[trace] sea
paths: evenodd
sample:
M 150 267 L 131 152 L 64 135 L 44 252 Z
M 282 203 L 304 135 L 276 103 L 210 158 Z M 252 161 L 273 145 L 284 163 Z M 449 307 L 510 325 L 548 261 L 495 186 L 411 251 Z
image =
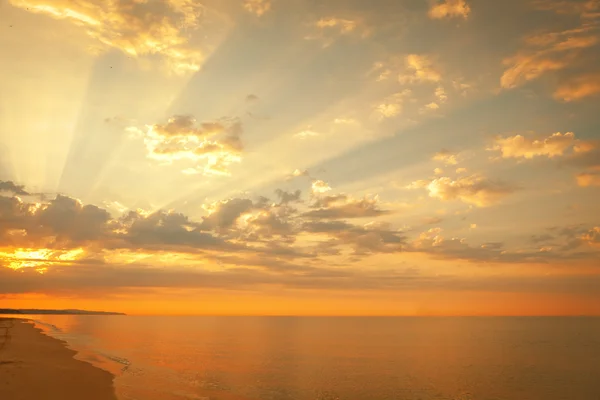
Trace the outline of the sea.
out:
M 119 400 L 468 400 L 600 400 L 600 318 L 570 317 L 408 317 L 390 318 L 368 317 L 196 317 L 43 315 L 29 317 L 47 334 L 65 341 L 79 353 L 76 357 L 116 374 L 115 387 Z

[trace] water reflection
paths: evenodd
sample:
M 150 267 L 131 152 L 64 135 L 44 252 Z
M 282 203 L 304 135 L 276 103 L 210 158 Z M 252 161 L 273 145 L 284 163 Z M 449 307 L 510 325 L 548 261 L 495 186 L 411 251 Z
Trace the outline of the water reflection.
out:
M 122 400 L 240 399 L 299 400 L 419 399 L 424 400 L 514 399 L 543 400 L 600 398 L 600 320 L 592 318 L 332 318 L 222 317 L 133 317 L 111 316 L 41 316 L 36 318 L 60 328 L 65 337 L 87 347 L 88 361 L 93 361 L 90 349 L 102 354 L 116 355 L 131 362 L 130 367 L 116 378 L 118 393 Z

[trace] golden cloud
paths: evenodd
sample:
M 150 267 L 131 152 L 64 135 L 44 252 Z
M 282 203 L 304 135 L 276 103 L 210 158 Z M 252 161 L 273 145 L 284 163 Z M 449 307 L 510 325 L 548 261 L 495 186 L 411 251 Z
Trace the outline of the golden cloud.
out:
M 431 247 L 439 246 L 444 242 L 444 238 L 442 235 L 443 228 L 435 227 L 421 233 L 417 239 L 412 243 L 415 248 L 420 249 Z
M 339 29 L 340 33 L 345 34 L 350 33 L 356 30 L 360 23 L 356 20 L 345 19 L 332 17 L 327 18 L 323 18 L 317 21 L 315 25 L 319 28 L 334 28 Z
M 530 159 L 540 156 L 545 156 L 551 158 L 564 155 L 567 150 L 573 148 L 578 142 L 572 132 L 568 132 L 564 134 L 558 132 L 544 138 L 525 137 L 521 135 L 517 135 L 509 137 L 498 137 L 495 141 L 494 145 L 488 150 L 493 151 L 500 151 L 503 158 L 523 158 Z
M 443 163 L 447 165 L 457 165 L 458 163 L 458 154 L 453 153 L 447 150 L 441 150 L 441 151 L 435 154 L 432 159 L 435 161 L 438 161 Z
M 436 83 L 442 81 L 442 76 L 430 56 L 422 54 L 409 54 L 402 57 L 395 56 L 384 62 L 382 61 L 376 62 L 368 73 L 368 75 L 377 74 L 376 81 L 383 81 L 392 77 L 397 78 L 400 83 L 405 84 L 430 83 Z M 446 95 L 443 88 L 439 87 L 435 94 L 438 100 L 442 102 L 446 100 Z
M 439 199 L 443 201 L 459 200 L 465 203 L 472 204 L 481 207 L 486 207 L 497 203 L 502 199 L 515 191 L 514 187 L 502 182 L 490 180 L 480 176 L 474 175 L 467 177 L 461 177 L 455 180 L 448 177 L 442 177 L 431 180 L 424 180 L 416 181 L 407 186 L 408 189 L 424 189 L 428 191 L 430 197 Z
M 437 2 L 433 4 L 428 13 L 429 17 L 433 19 L 439 19 L 457 17 L 467 18 L 471 11 L 470 7 L 465 0 L 443 0 L 441 3 Z
M 312 183 L 312 193 L 315 194 L 320 194 L 325 193 L 332 190 L 330 186 L 325 182 L 321 180 L 314 180 Z
M 244 0 L 244 7 L 247 11 L 260 17 L 266 13 L 271 9 L 271 0 Z
M 79 0 L 9 0 L 12 5 L 34 13 L 42 14 L 57 19 L 68 21 L 83 28 L 87 35 L 95 39 L 105 48 L 117 48 L 129 56 L 136 57 L 159 55 L 165 60 L 168 70 L 178 74 L 183 74 L 199 70 L 203 57 L 202 53 L 190 45 L 188 32 L 199 27 L 199 17 L 204 7 L 200 3 L 190 0 L 168 0 L 161 3 L 142 1 L 110 0 L 103 1 Z
M 361 19 L 351 18 L 342 18 L 333 16 L 321 18 L 313 23 L 313 32 L 304 37 L 308 40 L 321 40 L 323 43 L 323 47 L 327 47 L 334 43 L 336 39 L 342 36 L 358 36 L 362 38 L 365 38 L 369 36 L 371 32 L 370 30 Z
M 594 227 L 580 236 L 581 241 L 582 240 L 588 244 L 594 246 L 600 246 L 600 227 Z
M 187 174 L 200 174 L 229 175 L 229 168 L 232 164 L 241 162 L 242 158 L 243 145 L 241 139 L 242 130 L 241 123 L 235 119 L 223 119 L 211 122 L 207 122 L 197 125 L 195 119 L 190 116 L 174 116 L 165 124 L 156 124 L 148 127 L 145 131 L 132 127 L 127 130 L 134 133 L 133 137 L 139 137 L 143 139 L 149 158 L 169 163 L 181 160 L 188 160 L 192 162 L 193 166 L 182 171 Z
M 407 98 L 411 96 L 412 90 L 406 89 L 401 92 L 396 93 L 386 97 L 382 102 L 374 106 L 375 117 L 378 119 L 392 118 L 398 116 L 402 111 L 404 102 Z
M 399 79 L 400 83 L 411 83 L 440 82 L 442 78 L 441 74 L 433 65 L 433 61 L 426 55 L 411 54 L 405 57 L 405 61 L 406 69 L 409 73 L 399 75 Z

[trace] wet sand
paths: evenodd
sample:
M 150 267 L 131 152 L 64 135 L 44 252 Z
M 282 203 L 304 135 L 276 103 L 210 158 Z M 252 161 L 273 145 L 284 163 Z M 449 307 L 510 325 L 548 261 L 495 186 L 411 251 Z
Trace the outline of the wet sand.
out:
M 50 337 L 43 334 L 31 324 L 17 319 L 0 319 L 0 398 L 10 400 L 116 400 L 113 385 L 113 376 L 108 372 L 95 367 L 88 363 L 73 358 L 76 352 L 67 348 L 64 342 Z

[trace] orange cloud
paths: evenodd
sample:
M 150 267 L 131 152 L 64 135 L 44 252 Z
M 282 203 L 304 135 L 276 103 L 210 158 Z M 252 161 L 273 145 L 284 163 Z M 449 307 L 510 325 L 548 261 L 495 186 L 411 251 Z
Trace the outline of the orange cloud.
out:
M 535 0 L 532 5 L 539 10 L 552 11 L 557 14 L 570 15 L 578 15 L 583 19 L 591 19 L 600 18 L 600 1 L 596 0 L 580 0 L 576 1 L 570 0 Z
M 564 134 L 557 132 L 545 138 L 537 139 L 533 137 L 526 137 L 521 135 L 517 135 L 509 137 L 500 137 L 496 139 L 494 144 L 489 150 L 502 152 L 502 158 L 523 158 L 530 159 L 540 156 L 545 156 L 550 158 L 554 157 L 561 156 L 569 149 L 576 145 L 577 141 L 574 134 L 571 131 Z
M 440 3 L 433 4 L 428 13 L 429 17 L 433 19 L 440 19 L 456 17 L 461 17 L 466 19 L 472 10 L 465 0 L 444 0 Z
M 579 186 L 583 187 L 596 186 L 600 186 L 600 172 L 586 172 L 576 175 L 577 183 Z
M 600 246 L 600 227 L 594 227 L 588 231 L 582 235 L 579 238 L 588 244 L 594 246 Z
M 508 67 L 501 77 L 501 86 L 508 89 L 517 87 L 536 79 L 550 72 L 555 72 L 578 66 L 582 53 L 597 46 L 600 42 L 597 29 L 594 25 L 584 25 L 580 27 L 564 31 L 550 32 L 528 36 L 524 40 L 528 48 L 520 51 L 514 56 L 507 58 L 502 62 Z
M 561 84 L 554 93 L 554 99 L 561 100 L 567 102 L 576 101 L 588 97 L 600 94 L 600 73 L 593 73 L 591 74 L 587 74 L 574 77 Z

